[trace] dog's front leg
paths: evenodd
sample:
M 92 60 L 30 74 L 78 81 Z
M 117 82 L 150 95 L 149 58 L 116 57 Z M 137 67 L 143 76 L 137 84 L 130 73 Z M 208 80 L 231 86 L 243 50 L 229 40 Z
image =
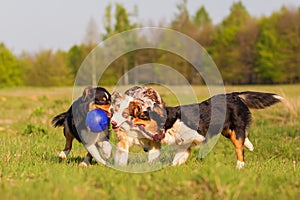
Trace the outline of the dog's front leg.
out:
M 88 151 L 92 156 L 98 163 L 102 163 L 102 164 L 106 165 L 106 161 L 103 159 L 99 153 L 99 152 L 95 144 L 90 144 L 92 145 L 86 146 L 86 148 Z
M 91 163 L 92 159 L 92 155 L 88 152 L 86 156 L 83 161 L 78 165 L 81 167 L 86 167 Z
M 152 148 L 153 149 L 149 150 L 148 155 L 148 162 L 151 163 L 156 159 L 159 157 L 160 153 L 160 149 Z
M 119 137 L 119 143 L 118 141 L 117 146 L 115 154 L 115 163 L 122 166 L 126 166 L 128 161 L 128 157 L 130 144 L 129 145 L 128 137 L 122 135 L 120 136 L 119 134 L 118 139 Z

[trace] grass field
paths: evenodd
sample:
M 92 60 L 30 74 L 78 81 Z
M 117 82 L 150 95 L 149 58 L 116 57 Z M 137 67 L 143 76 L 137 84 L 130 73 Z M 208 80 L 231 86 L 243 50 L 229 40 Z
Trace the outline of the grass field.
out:
M 243 170 L 235 169 L 236 160 L 234 147 L 229 140 L 221 137 L 212 151 L 202 160 L 198 160 L 198 150 L 193 150 L 192 155 L 186 164 L 176 167 L 169 166 L 158 171 L 139 174 L 134 174 L 122 172 L 94 163 L 87 168 L 81 168 L 77 165 L 87 153 L 82 145 L 74 141 L 72 151 L 67 160 L 59 163 L 57 155 L 63 149 L 65 140 L 62 133 L 62 129 L 54 129 L 49 125 L 52 117 L 68 108 L 72 101 L 72 88 L 16 88 L 0 89 L 0 199 L 145 199 L 300 199 L 300 85 L 281 85 L 279 86 L 230 86 L 226 87 L 227 92 L 250 90 L 275 92 L 285 98 L 284 102 L 263 110 L 252 110 L 253 116 L 253 122 L 249 131 L 250 139 L 254 145 L 254 152 L 245 151 L 246 166 Z M 161 88 L 157 88 L 169 105 L 175 105 L 176 101 L 169 93 Z M 199 100 L 203 100 L 209 97 L 206 88 L 196 86 L 195 90 Z

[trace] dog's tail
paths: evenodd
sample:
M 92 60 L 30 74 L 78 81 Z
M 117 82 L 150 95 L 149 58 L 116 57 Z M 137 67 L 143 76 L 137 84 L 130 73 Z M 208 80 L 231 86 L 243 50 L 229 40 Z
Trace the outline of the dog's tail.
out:
M 255 92 L 249 91 L 245 91 L 247 92 L 240 92 L 236 93 L 249 108 L 256 109 L 262 109 L 266 107 L 270 106 L 279 102 L 284 98 L 276 94 L 270 93 Z
M 54 117 L 51 122 L 52 126 L 55 127 L 63 126 L 64 123 L 66 118 L 67 113 L 65 112 L 63 113 L 62 113 Z

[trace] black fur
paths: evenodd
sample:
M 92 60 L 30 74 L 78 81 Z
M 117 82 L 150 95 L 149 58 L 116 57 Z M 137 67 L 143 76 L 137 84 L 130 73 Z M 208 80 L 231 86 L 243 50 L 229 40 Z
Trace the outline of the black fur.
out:
M 223 94 L 214 96 L 211 98 L 200 103 L 173 107 L 166 107 L 166 114 L 165 128 L 166 130 L 172 127 L 176 120 L 179 119 L 192 129 L 197 131 L 200 134 L 204 136 L 209 132 L 209 135 L 212 136 L 224 130 L 231 130 L 235 131 L 237 139 L 242 138 L 244 141 L 247 128 L 251 125 L 251 113 L 249 108 L 261 109 L 274 104 L 280 101 L 280 99 L 274 97 L 276 94 L 253 92 L 236 92 L 223 95 Z M 225 113 L 225 122 L 222 117 Z M 223 135 L 228 137 L 224 131 Z M 224 103 L 226 99 L 225 107 L 223 107 Z M 212 118 L 212 112 L 214 115 Z
M 99 105 L 103 105 L 110 104 L 111 98 L 110 94 L 106 89 L 101 87 L 96 87 L 98 88 L 86 88 L 83 93 L 81 97 L 74 101 L 70 108 L 65 112 L 58 115 L 54 117 L 52 121 L 52 125 L 55 127 L 62 126 L 64 127 L 64 135 L 66 136 L 67 131 L 71 133 L 80 143 L 81 141 L 77 131 L 78 130 L 86 129 L 85 123 L 85 119 L 87 114 L 89 110 L 89 104 L 94 101 L 95 104 Z M 107 100 L 102 100 L 104 96 Z M 107 96 L 104 94 L 108 94 L 108 99 Z
M 249 108 L 261 109 L 274 104 L 280 101 L 281 97 L 275 94 L 255 92 L 235 92 L 233 93 L 216 95 L 209 99 L 199 103 L 173 107 L 167 107 L 163 108 L 154 105 L 154 109 L 148 109 L 147 113 L 143 113 L 145 120 L 155 120 L 159 129 L 163 127 L 165 132 L 173 127 L 176 121 L 179 120 L 191 129 L 196 131 L 201 135 L 205 137 L 207 142 L 210 137 L 212 137 L 221 132 L 223 136 L 229 138 L 235 147 L 237 158 L 237 168 L 241 169 L 244 165 L 244 145 L 251 151 L 253 150 L 253 146 L 248 138 L 246 143 L 245 143 L 247 136 L 247 130 L 251 123 L 251 114 Z M 173 129 L 179 131 L 181 130 L 175 129 Z
M 64 124 L 67 113 L 68 112 L 63 112 L 65 113 L 62 113 L 54 117 L 51 123 L 53 127 L 59 127 L 64 125 L 62 124 Z
M 278 95 L 271 93 L 265 93 L 257 92 L 248 91 L 244 92 L 236 92 L 232 94 L 239 96 L 243 102 L 247 105 L 248 108 L 258 109 L 262 109 L 264 108 L 272 105 L 279 102 L 280 100 L 280 98 L 275 98 L 275 96 L 279 97 Z

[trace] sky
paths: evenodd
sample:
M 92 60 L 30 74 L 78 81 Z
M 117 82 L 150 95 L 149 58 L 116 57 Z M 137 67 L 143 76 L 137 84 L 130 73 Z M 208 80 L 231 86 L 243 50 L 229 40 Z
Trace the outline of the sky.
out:
M 178 0 L 86 0 L 28 0 L 24 1 L 20 0 L 0 0 L 0 43 L 4 43 L 13 53 L 19 54 L 23 51 L 34 53 L 46 49 L 61 49 L 66 51 L 72 46 L 76 44 L 81 44 L 84 40 L 86 33 L 88 22 L 93 18 L 99 28 L 99 33 L 103 32 L 103 28 L 102 24 L 106 6 L 118 2 L 124 5 L 128 12 L 133 12 L 136 4 L 138 11 L 138 21 L 144 25 L 155 24 L 162 22 L 166 24 L 173 19 L 177 11 L 176 5 L 182 1 Z M 231 5 L 238 0 L 188 0 L 188 9 L 190 14 L 194 14 L 201 6 L 204 6 L 215 24 L 221 22 L 221 20 L 229 14 Z M 278 11 L 283 5 L 300 7 L 300 0 L 241 0 L 243 4 L 251 15 L 257 17 L 268 16 L 274 11 Z

